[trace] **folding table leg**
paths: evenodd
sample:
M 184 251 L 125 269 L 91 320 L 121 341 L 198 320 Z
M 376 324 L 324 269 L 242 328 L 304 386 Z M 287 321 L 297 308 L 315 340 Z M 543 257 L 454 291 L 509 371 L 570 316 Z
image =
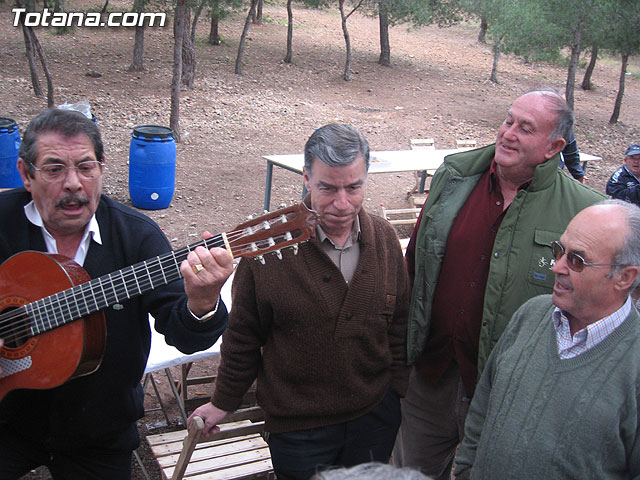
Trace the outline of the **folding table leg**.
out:
M 181 399 L 180 393 L 178 391 L 169 368 L 166 368 L 165 371 L 171 388 L 181 413 L 185 427 L 187 424 L 187 419 L 188 417 L 185 410 L 185 407 Z

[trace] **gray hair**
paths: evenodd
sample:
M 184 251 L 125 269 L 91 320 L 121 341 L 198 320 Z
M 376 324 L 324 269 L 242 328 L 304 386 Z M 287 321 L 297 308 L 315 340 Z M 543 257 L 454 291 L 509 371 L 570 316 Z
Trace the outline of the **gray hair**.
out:
M 430 480 L 431 478 L 422 473 L 418 470 L 410 468 L 403 468 L 395 467 L 389 464 L 370 462 L 347 468 L 336 468 L 323 471 L 314 475 L 311 480 L 368 480 L 372 479 L 379 480 Z
M 608 277 L 611 278 L 626 266 L 640 266 L 640 208 L 634 204 L 617 199 L 608 199 L 597 203 L 596 205 L 615 205 L 625 209 L 628 231 L 621 247 L 614 256 L 612 263 L 620 265 L 613 267 Z M 631 288 L 632 291 L 640 285 L 640 274 L 635 280 Z
M 358 154 L 361 154 L 365 162 L 366 169 L 368 172 L 370 152 L 368 143 L 362 134 L 353 126 L 332 123 L 319 128 L 313 133 L 307 141 L 304 148 L 304 166 L 308 175 L 311 176 L 312 161 L 316 158 L 323 163 L 329 166 L 345 166 L 351 164 L 355 159 Z
M 19 157 L 23 159 L 32 178 L 34 174 L 34 168 L 37 157 L 37 136 L 47 133 L 56 133 L 66 138 L 70 138 L 80 134 L 86 135 L 93 144 L 95 156 L 98 161 L 103 161 L 104 149 L 100 133 L 94 122 L 78 111 L 50 108 L 43 111 L 30 121 L 24 133 L 19 150 Z
M 557 90 L 551 87 L 545 87 L 537 89 L 531 90 L 524 94 L 535 94 L 543 96 L 547 103 L 547 108 L 556 114 L 556 118 L 553 129 L 548 138 L 550 141 L 559 138 L 563 138 L 569 144 L 571 140 L 571 132 L 573 131 L 575 119 L 573 111 L 564 98 Z

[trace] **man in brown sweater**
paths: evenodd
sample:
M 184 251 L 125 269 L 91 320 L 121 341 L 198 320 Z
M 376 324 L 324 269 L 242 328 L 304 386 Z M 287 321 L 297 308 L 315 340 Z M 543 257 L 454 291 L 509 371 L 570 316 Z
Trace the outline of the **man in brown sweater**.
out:
M 216 432 L 218 422 L 240 405 L 243 395 L 257 377 L 257 399 L 265 413 L 267 438 L 277 479 L 307 479 L 317 472 L 334 465 L 349 466 L 371 461 L 388 462 L 400 421 L 399 397 L 404 395 L 407 386 L 406 349 L 406 321 L 410 291 L 401 250 L 394 229 L 385 221 L 362 210 L 369 160 L 369 146 L 358 130 L 350 126 L 330 124 L 315 131 L 305 145 L 304 183 L 310 193 L 304 201 L 321 215 L 315 239 L 302 245 L 297 255 L 290 251 L 284 252 L 281 260 L 273 256 L 266 258 L 266 265 L 243 258 L 237 269 L 232 290 L 233 302 L 230 323 L 223 337 L 221 362 L 211 402 L 200 407 L 193 413 L 205 419 L 205 436 Z

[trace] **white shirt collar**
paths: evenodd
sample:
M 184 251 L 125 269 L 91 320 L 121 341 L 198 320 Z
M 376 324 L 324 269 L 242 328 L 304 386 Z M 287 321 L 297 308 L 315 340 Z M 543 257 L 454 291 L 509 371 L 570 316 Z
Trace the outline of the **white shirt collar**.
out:
M 94 213 L 91 218 L 86 228 L 75 256 L 73 260 L 80 265 L 83 266 L 92 238 L 97 244 L 102 244 L 99 226 Z M 30 201 L 24 208 L 25 215 L 30 222 L 34 225 L 41 228 L 47 251 L 54 254 L 58 253 L 56 241 L 52 235 L 45 228 L 41 215 L 33 201 Z

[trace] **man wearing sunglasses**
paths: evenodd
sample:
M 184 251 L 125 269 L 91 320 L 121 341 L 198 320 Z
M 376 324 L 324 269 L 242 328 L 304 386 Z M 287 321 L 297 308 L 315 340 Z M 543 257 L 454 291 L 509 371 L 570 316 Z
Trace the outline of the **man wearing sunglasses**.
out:
M 640 282 L 640 207 L 618 200 L 608 200 L 582 210 L 570 223 L 562 236 L 551 244 L 555 282 L 552 295 L 542 295 L 528 301 L 516 313 L 489 358 L 476 390 L 467 418 L 463 443 L 456 461 L 456 478 L 492 479 L 596 479 L 636 478 L 640 477 L 640 317 L 629 296 Z
M 479 376 L 491 351 L 516 309 L 530 297 L 551 292 L 554 284 L 549 243 L 558 239 L 573 216 L 582 209 L 604 198 L 601 194 L 575 181 L 558 168 L 559 155 L 570 137 L 574 119 L 572 111 L 560 94 L 549 89 L 522 94 L 509 108 L 493 145 L 447 157 L 433 178 L 430 193 L 407 249 L 407 264 L 413 283 L 407 340 L 409 362 L 413 363 L 408 392 L 402 403 L 403 418 L 393 457 L 398 465 L 415 467 L 438 480 L 448 480 L 456 449 L 463 436 L 464 419 Z
M 226 327 L 228 316 L 223 302 L 218 302 L 221 287 L 233 269 L 230 255 L 224 249 L 209 249 L 199 246 L 180 265 L 172 258 L 184 281 L 174 272 L 176 280 L 135 297 L 136 286 L 153 280 L 152 274 L 160 270 L 157 263 L 145 263 L 148 274 L 131 281 L 125 280 L 128 270 L 120 274 L 125 286 L 115 277 L 100 283 L 104 293 L 86 290 L 87 304 L 115 295 L 117 303 L 105 310 L 106 338 L 100 365 L 93 373 L 75 378 L 57 387 L 42 390 L 18 388 L 9 392 L 0 403 L 0 479 L 16 479 L 42 464 L 48 467 L 54 479 L 77 480 L 95 479 L 124 480 L 130 478 L 132 452 L 139 444 L 136 420 L 144 414 L 141 380 L 149 353 L 151 338 L 149 314 L 155 316 L 155 328 L 166 336 L 166 341 L 186 353 L 206 349 L 214 343 Z M 102 194 L 105 157 L 101 135 L 93 121 L 76 111 L 49 109 L 32 119 L 24 133 L 17 166 L 25 187 L 0 193 L 0 263 L 25 249 L 61 255 L 75 261 L 94 279 L 169 252 L 170 244 L 158 225 L 142 214 Z M 30 263 L 12 270 L 14 281 L 23 286 L 29 278 L 37 292 L 43 291 L 42 283 L 62 283 L 53 276 L 51 266 Z M 54 329 L 46 335 L 58 335 L 57 344 L 39 367 L 42 377 L 65 378 L 57 370 L 63 352 L 70 342 L 68 329 Z M 10 382 L 20 366 L 9 361 L 23 346 L 6 322 L 0 328 L 4 343 L 0 364 Z M 57 318 L 69 318 L 74 306 L 60 300 Z M 89 345 L 101 344 L 94 336 L 104 337 L 101 331 L 86 337 Z M 13 295 L 4 277 L 2 296 Z M 65 282 L 59 290 L 70 287 Z

